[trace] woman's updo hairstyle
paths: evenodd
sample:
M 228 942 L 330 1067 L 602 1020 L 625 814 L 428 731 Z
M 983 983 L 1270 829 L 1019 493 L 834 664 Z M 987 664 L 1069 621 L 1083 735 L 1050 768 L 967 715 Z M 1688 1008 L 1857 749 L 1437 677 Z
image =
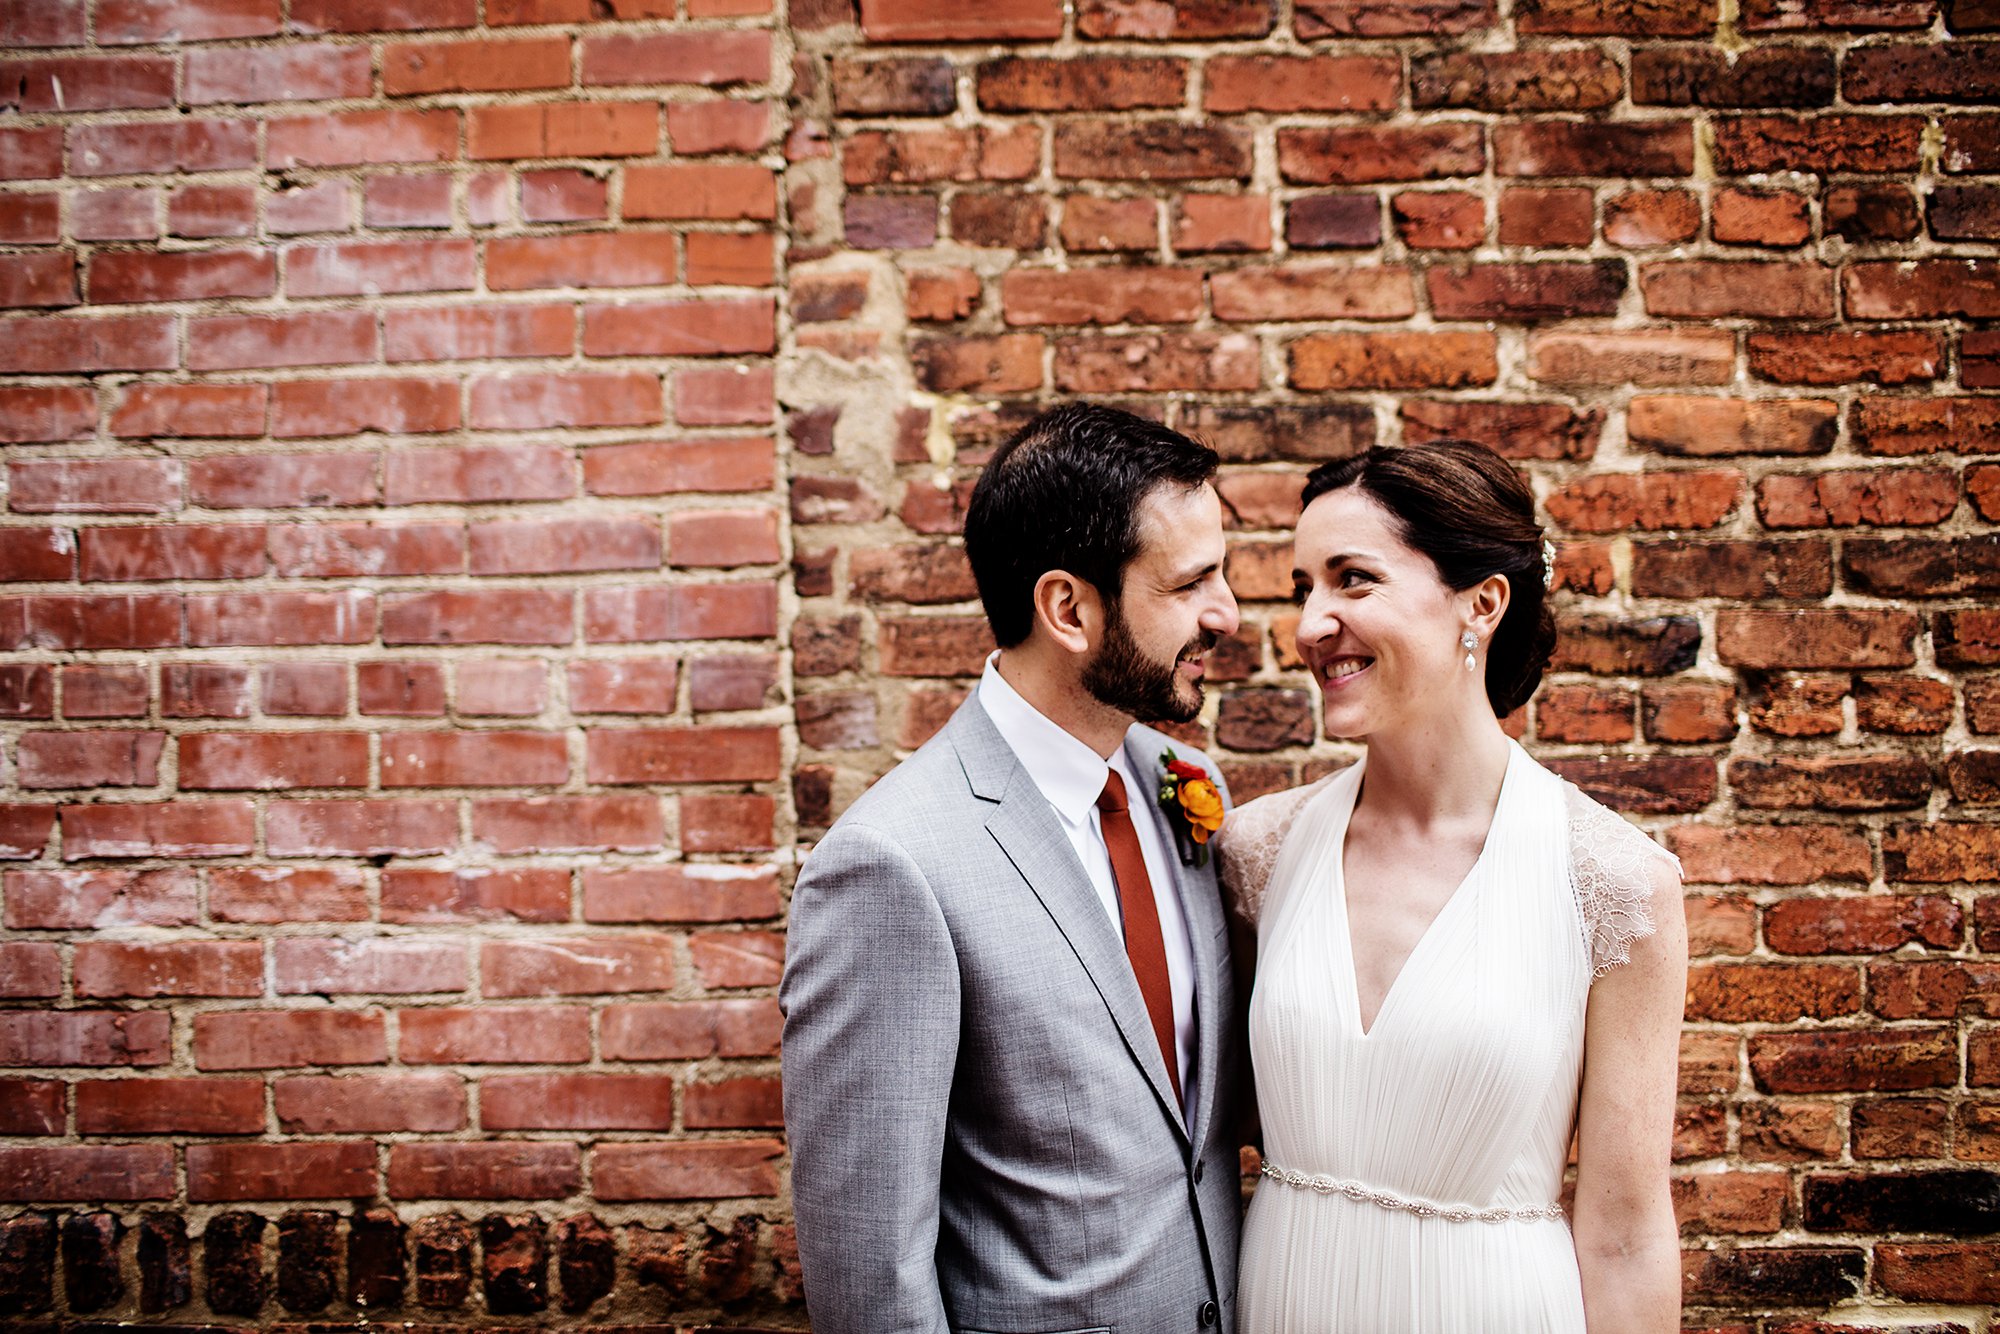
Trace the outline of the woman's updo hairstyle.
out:
M 1443 581 L 1456 592 L 1497 574 L 1508 577 L 1510 601 L 1488 647 L 1485 688 L 1496 715 L 1503 718 L 1530 699 L 1550 659 L 1557 633 L 1546 595 L 1543 531 L 1535 516 L 1533 495 L 1514 467 L 1488 447 L 1468 440 L 1447 438 L 1396 448 L 1375 446 L 1356 456 L 1319 465 L 1307 478 L 1301 509 L 1323 494 L 1352 486 L 1378 502 L 1392 517 L 1403 541 L 1430 559 Z

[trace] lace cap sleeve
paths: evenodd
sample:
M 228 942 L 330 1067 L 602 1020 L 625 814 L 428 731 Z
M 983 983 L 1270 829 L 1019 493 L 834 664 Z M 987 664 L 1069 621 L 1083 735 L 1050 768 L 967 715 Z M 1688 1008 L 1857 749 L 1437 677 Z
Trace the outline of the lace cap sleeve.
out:
M 1566 784 L 1572 875 L 1595 978 L 1630 961 L 1632 944 L 1653 934 L 1657 926 L 1652 904 L 1658 869 L 1663 863 L 1680 872 L 1678 859 L 1654 842 L 1646 833 L 1571 785 Z
M 1314 783 L 1257 798 L 1230 812 L 1216 836 L 1215 847 L 1220 879 L 1231 910 L 1248 925 L 1255 926 L 1272 872 L 1298 811 L 1336 775 L 1331 775 Z

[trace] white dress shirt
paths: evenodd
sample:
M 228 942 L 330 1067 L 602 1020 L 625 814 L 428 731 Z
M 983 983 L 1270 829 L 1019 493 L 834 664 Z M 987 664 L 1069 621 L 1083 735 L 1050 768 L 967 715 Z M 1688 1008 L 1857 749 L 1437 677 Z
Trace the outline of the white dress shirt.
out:
M 1112 923 L 1123 940 L 1122 917 L 1115 878 L 1096 803 L 1106 781 L 1107 763 L 1091 748 L 1036 709 L 999 675 L 996 652 L 988 658 L 978 689 L 978 701 L 1057 816 Z M 1165 845 L 1156 821 L 1147 817 L 1160 781 L 1156 772 L 1134 773 L 1122 743 L 1109 762 L 1121 775 L 1159 915 L 1170 984 L 1183 1110 L 1194 1086 L 1195 1034 L 1194 956 L 1186 916 L 1176 890 L 1176 851 Z

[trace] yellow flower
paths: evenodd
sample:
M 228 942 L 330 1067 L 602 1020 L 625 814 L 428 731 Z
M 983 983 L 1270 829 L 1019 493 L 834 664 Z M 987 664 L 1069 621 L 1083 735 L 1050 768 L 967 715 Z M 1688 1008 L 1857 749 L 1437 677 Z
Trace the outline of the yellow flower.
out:
M 1180 803 L 1190 825 L 1190 835 L 1197 844 L 1205 844 L 1212 833 L 1221 827 L 1224 815 L 1222 799 L 1214 785 L 1206 779 L 1190 779 L 1180 785 Z

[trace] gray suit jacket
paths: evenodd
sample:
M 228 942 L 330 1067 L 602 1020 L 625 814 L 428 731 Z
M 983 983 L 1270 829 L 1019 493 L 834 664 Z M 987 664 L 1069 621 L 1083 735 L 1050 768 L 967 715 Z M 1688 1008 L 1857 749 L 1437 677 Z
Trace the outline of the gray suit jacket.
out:
M 1233 1327 L 1240 1196 L 1233 1102 L 1241 1078 L 1226 927 L 1213 868 L 1174 868 L 1195 952 L 1198 1047 L 1185 1125 L 1123 945 L 1055 815 L 974 696 L 938 735 L 862 797 L 813 850 L 794 890 L 782 991 L 784 1100 L 799 1248 L 809 1313 L 818 1334 L 1097 1331 L 1143 1334 L 1224 1334 Z M 1155 773 L 1168 737 L 1136 726 L 1125 743 L 1139 774 Z M 1135 792 L 1134 818 L 1165 818 Z

